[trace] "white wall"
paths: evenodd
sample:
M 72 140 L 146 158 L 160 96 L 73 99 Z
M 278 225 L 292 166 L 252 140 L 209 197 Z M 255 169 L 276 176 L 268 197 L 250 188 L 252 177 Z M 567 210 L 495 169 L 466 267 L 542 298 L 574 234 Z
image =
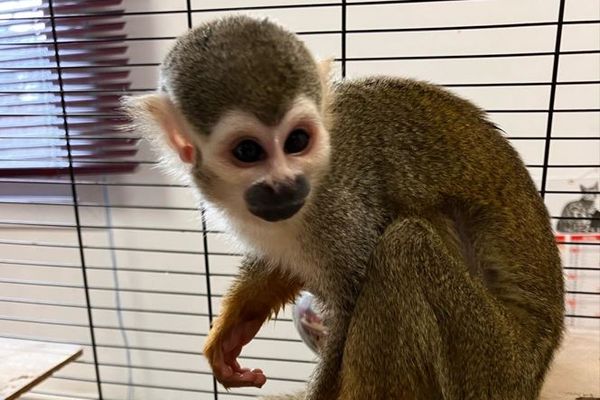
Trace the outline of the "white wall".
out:
M 210 372 L 200 353 L 208 325 L 203 239 L 193 197 L 188 188 L 155 186 L 175 183 L 148 165 L 142 165 L 134 175 L 78 178 L 82 235 L 99 356 L 105 399 L 126 399 L 127 368 L 113 366 L 127 364 L 123 341 L 117 328 L 109 233 L 113 235 L 120 288 L 128 290 L 121 293 L 123 317 L 131 350 L 134 383 L 141 385 L 135 388 L 135 399 L 213 399 Z M 556 25 L 471 30 L 461 26 L 557 21 L 558 0 L 474 0 L 458 2 L 424 2 L 381 5 L 348 3 L 347 30 L 455 26 L 454 30 L 386 33 L 348 33 L 347 38 L 347 72 L 350 77 L 385 74 L 425 79 L 439 84 L 514 83 L 506 86 L 452 87 L 453 91 L 492 111 L 490 117 L 504 129 L 528 165 L 536 184 L 540 183 L 544 152 L 550 85 L 522 86 L 523 82 L 551 82 L 553 55 L 487 58 L 374 61 L 352 60 L 367 57 L 517 53 L 554 53 Z M 73 210 L 70 205 L 0 205 L 0 222 L 25 221 L 40 224 L 64 224 L 65 228 L 47 227 L 16 228 L 0 224 L 0 287 L 0 331 L 0 336 L 27 337 L 90 344 Z M 600 129 L 600 54 L 561 55 L 552 135 L 562 137 L 598 137 Z M 264 369 L 273 378 L 262 391 L 241 389 L 219 395 L 220 399 L 241 399 L 236 393 L 253 394 L 286 391 L 300 388 L 312 369 L 314 357 L 299 340 L 287 310 L 280 321 L 265 326 L 244 352 L 243 364 Z M 600 20 L 600 3 L 596 0 L 567 0 L 561 51 L 600 50 L 600 23 L 576 24 L 580 20 Z M 297 31 L 339 31 L 341 27 L 341 6 L 255 10 L 246 13 L 271 16 Z M 81 362 L 70 366 L 36 389 L 38 393 L 66 394 L 80 398 L 96 397 L 91 351 L 88 345 Z M 208 243 L 214 311 L 218 311 L 219 299 L 235 274 L 239 256 L 222 254 L 232 251 L 222 233 L 209 233 Z M 186 13 L 126 16 L 129 37 L 173 37 L 187 29 Z M 600 161 L 600 140 L 552 140 L 549 165 L 598 165 Z M 549 168 L 547 191 L 572 191 L 598 180 L 598 168 Z M 128 55 L 131 63 L 159 63 L 173 39 L 130 41 Z M 308 46 L 320 57 L 341 56 L 341 33 L 302 34 Z M 264 5 L 338 3 L 334 1 L 281 0 L 245 1 L 193 0 L 194 9 Z M 586 246 L 575 252 L 565 249 L 565 264 L 597 267 L 600 263 L 599 246 Z M 127 11 L 185 10 L 185 0 L 157 1 L 125 0 Z M 578 271 L 568 275 L 570 288 L 582 291 L 600 292 L 599 271 Z M 155 87 L 157 67 L 134 67 L 131 77 L 135 89 Z M 578 314 L 598 315 L 600 295 L 571 296 Z M 545 199 L 552 216 L 560 215 L 561 206 L 579 195 L 549 193 Z M 192 14 L 194 24 L 231 12 L 207 11 Z M 599 319 L 577 319 L 574 323 L 599 328 Z M 144 143 L 138 159 L 155 160 Z M 107 229 L 106 204 L 110 204 L 110 222 L 115 229 Z M 51 305 L 15 303 L 20 300 L 55 303 Z M 74 287 L 39 286 L 44 281 Z M 138 330 L 183 332 L 179 334 L 150 333 Z M 50 321 L 56 324 L 33 323 L 14 319 Z M 592 84 L 566 85 L 573 81 L 596 81 Z M 569 112 L 583 107 L 597 112 Z M 172 390 L 157 389 L 150 386 L 170 386 Z M 187 371 L 170 373 L 159 368 Z M 293 339 L 286 342 L 264 338 Z M 263 357 L 290 361 L 253 359 Z M 68 195 L 70 186 L 60 186 Z M 171 352 L 154 351 L 149 348 L 160 348 Z M 159 294 L 164 290 L 181 294 Z M 103 182 L 123 185 L 103 186 Z

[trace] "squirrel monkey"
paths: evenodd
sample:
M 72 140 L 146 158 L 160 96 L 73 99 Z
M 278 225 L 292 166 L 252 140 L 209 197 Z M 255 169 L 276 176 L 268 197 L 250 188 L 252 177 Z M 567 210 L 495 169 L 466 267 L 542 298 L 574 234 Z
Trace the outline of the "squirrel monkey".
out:
M 563 330 L 563 279 L 560 261 L 546 209 L 520 157 L 480 108 L 436 86 L 412 80 L 378 77 L 331 83 L 326 64 L 318 64 L 297 36 L 267 20 L 236 16 L 205 23 L 179 38 L 161 65 L 160 89 L 152 94 L 124 100 L 135 126 L 158 144 L 167 163 L 191 179 L 207 207 L 219 211 L 246 250 L 240 274 L 223 301 L 221 312 L 209 334 L 204 351 L 217 379 L 226 387 L 262 386 L 267 379 L 262 370 L 243 368 L 236 360 L 243 347 L 253 338 L 263 323 L 305 288 L 318 296 L 324 307 L 329 335 L 303 398 L 313 400 L 434 400 L 535 400 Z

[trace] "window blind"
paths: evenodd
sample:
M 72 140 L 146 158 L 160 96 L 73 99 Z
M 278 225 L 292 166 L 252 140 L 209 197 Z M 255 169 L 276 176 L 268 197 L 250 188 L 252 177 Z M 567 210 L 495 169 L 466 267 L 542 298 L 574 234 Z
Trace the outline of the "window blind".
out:
M 127 64 L 123 14 L 120 0 L 66 1 L 32 0 L 0 1 L 0 177 L 45 176 L 68 175 L 71 167 L 76 174 L 91 173 L 95 174 L 132 172 L 138 165 L 133 159 L 137 152 L 138 139 L 123 134 L 119 129 L 125 121 L 114 112 L 119 106 L 120 91 L 129 89 L 129 70 L 125 68 L 102 69 Z

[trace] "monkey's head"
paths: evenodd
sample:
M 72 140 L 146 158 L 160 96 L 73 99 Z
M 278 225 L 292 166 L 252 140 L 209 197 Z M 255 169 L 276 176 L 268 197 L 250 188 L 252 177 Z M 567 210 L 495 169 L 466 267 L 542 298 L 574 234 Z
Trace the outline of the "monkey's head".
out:
M 247 217 L 273 222 L 292 218 L 310 198 L 311 189 L 327 166 L 329 157 L 329 140 L 325 119 L 327 80 L 327 66 L 317 64 L 302 42 L 293 34 L 269 21 L 237 16 L 209 22 L 190 31 L 179 39 L 168 54 L 160 68 L 160 90 L 153 94 L 124 100 L 126 109 L 133 118 L 135 127 L 160 143 L 162 138 L 179 164 L 184 164 L 205 199 L 229 215 Z

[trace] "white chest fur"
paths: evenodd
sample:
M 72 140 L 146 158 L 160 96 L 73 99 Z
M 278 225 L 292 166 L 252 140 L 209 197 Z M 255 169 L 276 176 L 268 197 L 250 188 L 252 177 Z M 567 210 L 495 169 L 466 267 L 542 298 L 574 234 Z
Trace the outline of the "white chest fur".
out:
M 207 215 L 212 221 L 216 216 L 222 226 L 225 221 L 224 229 L 230 234 L 233 241 L 233 245 L 244 254 L 255 255 L 269 262 L 273 268 L 281 268 L 307 282 L 310 277 L 314 275 L 315 262 L 303 246 L 306 241 L 301 238 L 302 231 L 301 214 L 288 220 L 273 223 L 259 220 L 255 217 L 249 218 L 240 218 L 235 216 L 212 212 Z

